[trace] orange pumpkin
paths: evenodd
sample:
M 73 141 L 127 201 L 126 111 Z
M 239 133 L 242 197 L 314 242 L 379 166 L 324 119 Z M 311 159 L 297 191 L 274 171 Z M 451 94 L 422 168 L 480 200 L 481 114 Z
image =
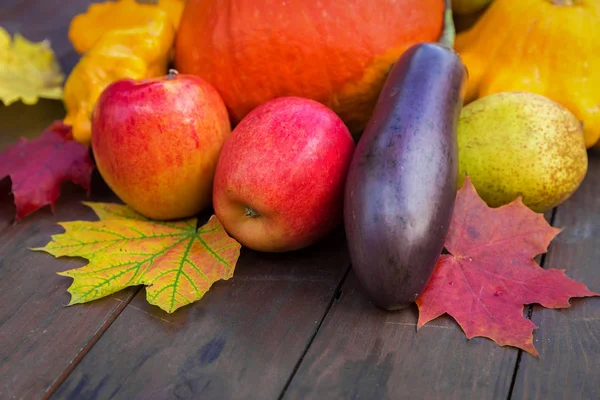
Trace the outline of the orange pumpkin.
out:
M 238 0 L 189 0 L 183 12 L 176 40 L 175 65 L 179 72 L 199 75 L 213 84 L 220 92 L 229 110 L 233 123 L 239 122 L 249 111 L 268 100 L 282 96 L 299 96 L 319 101 L 334 110 L 354 133 L 361 131 L 370 116 L 390 66 L 396 61 L 406 48 L 418 42 L 434 42 L 438 40 L 443 29 L 444 0 L 380 0 L 376 1 L 354 0 L 321 0 L 317 1 L 295 0 L 270 1 L 266 0 L 242 1 Z

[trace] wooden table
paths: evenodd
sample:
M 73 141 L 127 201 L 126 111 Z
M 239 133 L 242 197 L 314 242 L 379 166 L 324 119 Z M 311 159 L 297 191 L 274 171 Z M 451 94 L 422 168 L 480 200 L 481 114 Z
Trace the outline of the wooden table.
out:
M 54 214 L 46 207 L 18 223 L 13 223 L 15 209 L 6 178 L 0 185 L 0 399 L 316 399 L 600 399 L 600 298 L 576 299 L 568 310 L 548 310 L 533 306 L 528 310 L 535 325 L 534 342 L 540 353 L 539 359 L 513 348 L 503 348 L 484 338 L 467 340 L 456 323 L 445 315 L 416 332 L 417 308 L 392 313 L 378 310 L 364 297 L 351 270 L 342 229 L 316 245 L 293 254 L 275 255 L 243 250 L 233 279 L 215 284 L 205 298 L 170 315 L 146 303 L 144 288 L 132 288 L 93 303 L 68 307 L 70 279 L 55 273 L 86 264 L 78 259 L 55 259 L 47 254 L 28 250 L 47 244 L 51 235 L 63 231 L 56 222 L 80 219 L 95 220 L 92 211 L 80 203 L 87 197 L 82 189 L 66 183 Z M 591 151 L 588 176 L 576 194 L 551 214 L 552 225 L 565 228 L 542 259 L 544 267 L 565 268 L 568 275 L 598 292 L 600 283 L 600 155 Z M 78 60 L 67 39 L 69 18 L 87 8 L 86 0 L 0 1 L 0 24 L 11 32 L 20 31 L 33 41 L 49 37 L 66 72 Z M 0 106 L 0 150 L 20 136 L 34 137 L 54 119 L 61 119 L 65 113 L 59 101 L 41 101 L 37 106 Z M 118 201 L 95 172 L 91 201 Z

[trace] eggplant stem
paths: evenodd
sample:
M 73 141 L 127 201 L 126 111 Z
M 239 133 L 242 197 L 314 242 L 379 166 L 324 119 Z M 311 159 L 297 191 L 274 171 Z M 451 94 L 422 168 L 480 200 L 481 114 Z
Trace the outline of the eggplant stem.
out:
M 442 34 L 439 43 L 443 46 L 450 49 L 454 49 L 454 43 L 456 34 L 455 27 L 453 20 L 452 5 L 452 0 L 446 0 L 445 2 L 444 21 Z

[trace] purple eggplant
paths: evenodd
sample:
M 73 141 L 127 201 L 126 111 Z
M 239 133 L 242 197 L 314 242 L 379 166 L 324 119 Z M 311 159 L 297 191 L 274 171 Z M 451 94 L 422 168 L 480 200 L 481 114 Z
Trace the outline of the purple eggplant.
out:
M 376 306 L 388 310 L 402 309 L 414 302 L 429 281 L 445 241 L 452 215 L 458 186 L 457 124 L 463 104 L 466 70 L 459 56 L 451 49 L 435 43 L 420 43 L 409 48 L 393 66 L 382 90 L 371 118 L 357 145 L 347 176 L 344 203 L 344 223 L 353 270 L 365 292 Z

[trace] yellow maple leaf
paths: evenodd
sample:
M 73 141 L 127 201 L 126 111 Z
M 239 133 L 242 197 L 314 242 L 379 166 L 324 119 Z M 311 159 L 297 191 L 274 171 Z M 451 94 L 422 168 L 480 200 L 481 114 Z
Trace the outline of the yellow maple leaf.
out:
M 89 264 L 83 267 L 58 273 L 75 279 L 68 290 L 72 296 L 69 305 L 87 302 L 104 297 L 130 286 L 147 285 L 147 301 L 170 313 L 181 307 L 201 299 L 215 281 L 232 277 L 240 252 L 241 245 L 226 233 L 217 217 L 213 215 L 205 225 L 197 229 L 196 218 L 181 221 L 169 222 L 148 220 L 126 206 L 108 203 L 93 203 L 83 202 L 97 213 L 99 221 L 77 221 L 60 223 L 66 233 L 51 236 L 52 240 L 44 247 L 33 249 L 47 252 L 56 257 L 67 256 L 89 259 Z
M 13 41 L 7 31 L 0 27 L 0 99 L 6 106 L 21 99 L 24 104 L 36 104 L 39 98 L 45 98 L 61 100 L 63 96 L 63 90 L 62 86 L 65 78 L 57 61 L 54 53 L 47 40 L 38 43 L 30 42 L 19 34 L 15 34 Z

